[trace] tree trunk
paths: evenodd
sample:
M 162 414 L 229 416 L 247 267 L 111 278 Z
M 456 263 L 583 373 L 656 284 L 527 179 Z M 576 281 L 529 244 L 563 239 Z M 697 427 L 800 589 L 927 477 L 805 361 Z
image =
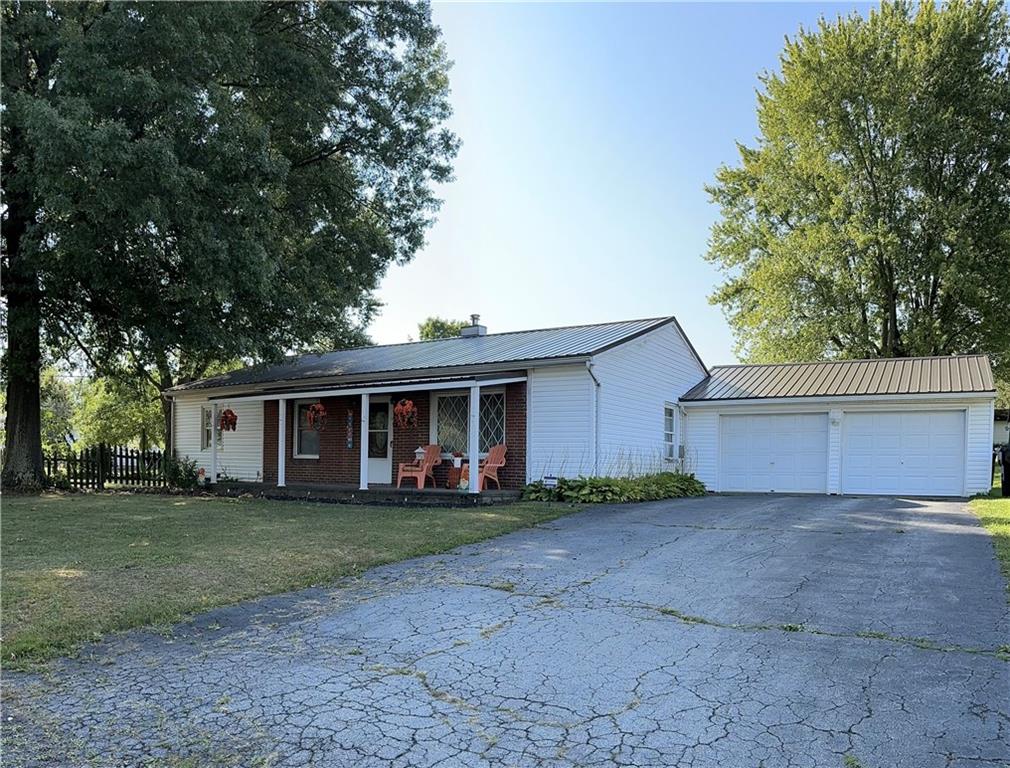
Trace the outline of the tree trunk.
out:
M 4 234 L 9 257 L 5 288 L 8 314 L 6 433 L 2 478 L 4 489 L 37 490 L 46 485 L 41 440 L 40 374 L 41 364 L 40 338 L 41 298 L 37 273 L 26 266 L 23 258 L 19 258 L 18 252 L 26 223 L 11 211 Z
M 175 448 L 172 412 L 172 399 L 160 395 L 160 401 L 165 427 L 165 439 L 164 448 L 167 455 L 175 456 Z M 174 385 L 173 375 L 167 357 L 164 353 L 156 354 L 155 363 L 158 377 L 157 384 L 159 391 L 163 392 Z
M 165 438 L 164 449 L 167 454 L 174 455 L 174 448 L 175 450 L 172 417 L 172 400 L 161 396 L 160 401 L 162 409 L 165 426 Z

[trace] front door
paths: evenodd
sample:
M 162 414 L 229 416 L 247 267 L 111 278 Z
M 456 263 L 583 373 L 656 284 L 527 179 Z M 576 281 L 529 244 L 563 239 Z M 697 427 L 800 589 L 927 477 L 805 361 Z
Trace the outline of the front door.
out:
M 390 416 L 390 404 L 388 400 L 370 399 L 369 407 L 368 452 L 368 478 L 370 484 L 391 484 L 392 478 L 392 428 Z

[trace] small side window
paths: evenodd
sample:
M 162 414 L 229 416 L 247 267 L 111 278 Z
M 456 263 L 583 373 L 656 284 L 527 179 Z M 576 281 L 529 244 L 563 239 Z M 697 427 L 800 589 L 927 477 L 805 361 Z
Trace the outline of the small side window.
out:
M 676 407 L 668 405 L 664 407 L 664 457 L 666 461 L 674 461 L 677 459 L 676 438 Z
M 308 417 L 309 408 L 318 401 L 312 401 L 297 401 L 295 406 L 296 410 L 295 431 L 295 446 L 294 457 L 299 458 L 319 458 L 320 434 L 311 424 Z
M 211 440 L 216 438 L 219 449 L 222 444 L 222 434 L 219 425 L 214 425 L 214 419 L 213 408 L 209 407 L 203 407 L 201 411 L 201 449 L 206 450 L 211 448 Z

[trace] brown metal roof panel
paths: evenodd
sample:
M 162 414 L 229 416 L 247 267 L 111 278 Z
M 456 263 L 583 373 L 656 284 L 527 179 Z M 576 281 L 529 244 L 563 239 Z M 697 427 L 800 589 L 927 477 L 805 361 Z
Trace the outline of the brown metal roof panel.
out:
M 840 366 L 837 361 L 834 361 L 825 367 L 825 371 L 822 380 L 821 386 L 825 391 L 830 392 L 834 391 L 836 384 L 839 379 L 840 371 Z
M 886 374 L 886 366 L 880 365 L 875 365 L 873 368 L 872 374 L 868 382 L 868 386 L 871 391 L 880 391 L 883 382 Z
M 774 365 L 763 365 L 754 371 L 750 385 L 752 390 L 760 395 L 768 391 L 769 387 L 775 380 L 777 376 L 777 370 L 781 367 Z
M 930 392 L 938 392 L 938 378 L 931 360 L 924 360 L 919 362 L 920 378 L 919 391 Z
M 783 374 L 779 377 L 773 377 L 770 383 L 772 396 L 777 397 L 786 397 L 793 396 L 793 388 L 798 380 L 803 377 L 803 370 L 806 366 L 794 365 L 782 366 Z
M 687 393 L 685 399 L 753 399 L 781 397 L 840 396 L 882 394 L 919 394 L 993 391 L 991 368 L 985 356 L 888 359 L 852 361 L 832 361 L 804 364 L 775 364 L 717 367 L 712 370 L 710 378 Z
M 975 391 L 984 391 L 986 388 L 986 382 L 987 376 L 982 367 L 982 363 L 978 355 L 965 360 L 972 372 L 972 381 Z
M 891 394 L 900 392 L 901 367 L 893 361 L 889 361 L 883 365 L 886 369 L 887 383 L 887 387 L 881 392 Z
M 862 365 L 854 361 L 847 365 L 846 377 L 841 390 L 838 394 L 852 395 L 863 394 L 862 381 L 868 366 Z
M 835 382 L 838 378 L 838 371 L 839 365 L 835 362 L 825 363 L 817 367 L 815 374 L 804 394 L 809 395 L 827 394 L 834 391 Z
M 966 381 L 964 376 L 961 361 L 954 361 L 950 367 L 953 381 L 953 387 L 952 391 L 964 391 L 966 385 Z
M 823 388 L 827 364 L 803 366 L 796 366 L 802 369 L 803 373 L 801 377 L 793 384 L 792 389 L 793 393 L 797 396 L 805 396 L 815 394 Z
M 983 357 L 977 356 L 973 360 L 978 367 L 981 381 L 980 386 L 980 391 L 995 388 L 992 381 L 991 370 L 987 359 Z
M 734 369 L 728 390 L 728 396 L 735 397 L 763 397 L 763 388 L 762 381 L 766 370 L 762 367 L 752 369 L 744 368 Z

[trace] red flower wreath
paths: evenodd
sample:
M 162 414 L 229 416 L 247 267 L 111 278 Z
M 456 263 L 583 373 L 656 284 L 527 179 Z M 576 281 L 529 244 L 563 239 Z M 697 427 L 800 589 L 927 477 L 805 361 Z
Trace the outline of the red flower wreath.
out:
M 402 399 L 394 405 L 394 420 L 397 427 L 402 429 L 416 426 L 417 422 L 417 409 L 414 403 L 408 399 Z
M 326 408 L 320 403 L 313 403 L 307 410 L 307 419 L 310 427 L 317 431 L 323 430 L 326 424 L 327 414 Z
M 232 409 L 227 408 L 219 413 L 219 429 L 222 431 L 234 431 L 237 426 L 237 415 Z

